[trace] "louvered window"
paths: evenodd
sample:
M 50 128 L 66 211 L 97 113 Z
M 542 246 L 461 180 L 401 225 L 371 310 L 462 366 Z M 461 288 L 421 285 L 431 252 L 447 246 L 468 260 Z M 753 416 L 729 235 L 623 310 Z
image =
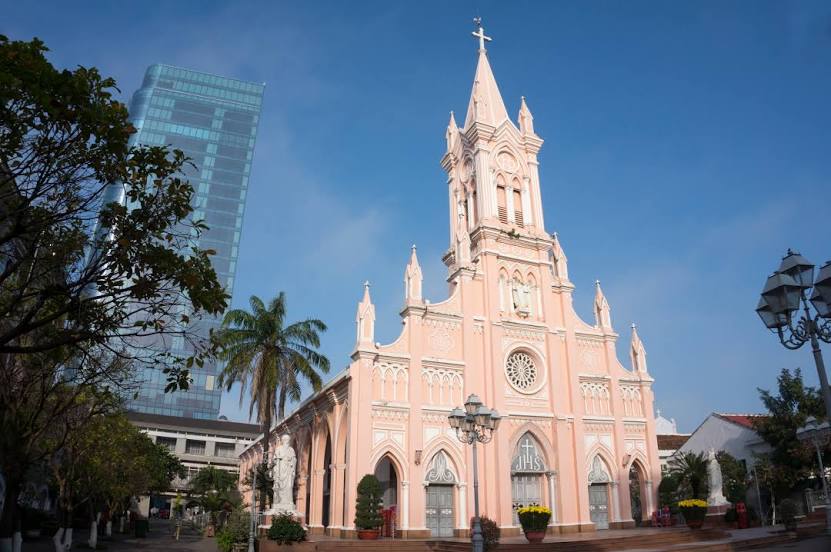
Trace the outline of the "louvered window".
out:
M 524 226 L 523 218 L 522 205 L 522 200 L 520 192 L 517 190 L 513 190 L 514 214 L 514 219 L 516 224 L 520 227 Z
M 506 202 L 506 191 L 504 186 L 497 186 L 497 196 L 498 216 L 501 223 L 506 224 L 508 223 L 507 209 Z

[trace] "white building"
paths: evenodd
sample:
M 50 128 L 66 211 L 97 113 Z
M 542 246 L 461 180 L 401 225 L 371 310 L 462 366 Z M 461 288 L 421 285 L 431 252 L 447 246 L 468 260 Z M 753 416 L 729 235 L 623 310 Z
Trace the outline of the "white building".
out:
M 689 437 L 685 443 L 678 449 L 678 453 L 693 452 L 706 454 L 711 448 L 717 451 L 725 451 L 737 459 L 745 462 L 748 469 L 752 467 L 754 460 L 754 454 L 768 452 L 770 448 L 755 430 L 753 424 L 753 420 L 765 416 L 757 414 L 739 414 L 711 413 Z
M 672 418 L 668 419 L 662 416 L 659 409 L 655 419 L 656 435 L 657 439 L 659 460 L 662 474 L 666 472 L 668 468 L 668 460 L 689 438 L 691 434 L 678 432 L 676 421 Z

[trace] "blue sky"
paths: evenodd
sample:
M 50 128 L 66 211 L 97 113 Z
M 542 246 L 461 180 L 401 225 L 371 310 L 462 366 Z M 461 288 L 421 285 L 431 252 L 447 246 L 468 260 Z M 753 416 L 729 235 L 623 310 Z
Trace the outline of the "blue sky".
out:
M 286 290 L 291 318 L 318 317 L 330 324 L 322 346 L 337 372 L 346 367 L 354 338 L 354 315 L 363 280 L 372 280 L 379 341 L 386 342 L 398 335 L 403 272 L 412 242 L 418 244 L 427 297 L 435 302 L 445 297 L 444 269 L 439 257 L 448 245 L 445 177 L 439 165 L 449 110 L 465 113 L 477 52 L 470 19 L 479 12 L 492 41 L 489 57 L 510 113 L 515 115 L 524 94 L 535 117 L 535 129 L 546 141 L 539 158 L 547 231 L 558 231 L 567 254 L 578 312 L 590 321 L 594 278 L 599 278 L 609 299 L 624 361 L 628 366 L 629 323 L 636 320 L 647 350 L 659 408 L 689 432 L 711 411 L 758 412 L 758 387 L 771 388 L 780 369 L 802 366 L 809 383 L 818 381 L 809 349 L 789 353 L 761 325 L 754 312 L 761 286 L 788 246 L 820 264 L 831 257 L 831 4 L 822 1 L 580 2 L 113 2 L 1 2 L 0 32 L 16 39 L 43 38 L 57 66 L 91 65 L 116 78 L 126 100 L 139 85 L 146 66 L 161 62 L 267 83 L 238 265 L 234 304 L 243 307 L 252 292 L 267 298 Z M 234 391 L 223 399 L 222 412 L 235 420 L 248 416 Z

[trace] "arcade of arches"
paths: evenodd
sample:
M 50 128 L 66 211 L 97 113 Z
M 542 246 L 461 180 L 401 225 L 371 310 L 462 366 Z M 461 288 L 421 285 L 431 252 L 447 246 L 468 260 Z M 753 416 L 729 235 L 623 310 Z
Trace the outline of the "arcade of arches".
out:
M 633 526 L 651 517 L 660 473 L 653 412 L 653 380 L 647 369 L 645 349 L 636 328 L 632 326 L 627 368 L 618 360 L 610 304 L 597 281 L 594 291 L 593 322 L 584 321 L 575 313 L 567 258 L 558 236 L 545 230 L 538 156 L 544 140 L 536 134 L 530 109 L 522 98 L 515 123 L 508 115 L 484 48 L 480 51 L 465 121 L 460 128 L 452 114 L 446 132 L 447 151 L 440 162 L 447 174 L 449 246 L 441 258 L 447 269 L 448 296 L 439 303 L 424 299 L 422 269 L 414 246 L 404 271 L 402 329 L 396 340 L 384 345 L 375 340 L 375 309 L 367 283 L 357 308 L 355 345 L 348 368 L 271 429 L 272 451 L 280 434 L 288 433 L 297 454 L 296 505 L 311 531 L 350 536 L 354 530 L 355 490 L 361 476 L 374 472 L 384 488 L 384 505 L 401 535 L 444 536 L 466 534 L 473 507 L 471 447 L 459 443 L 446 417 L 473 392 L 504 417 L 492 441 L 479 447 L 481 512 L 496 521 L 506 534 L 519 534 L 515 507 L 539 503 L 552 508 L 551 532 L 571 532 Z M 262 453 L 260 443 L 242 453 L 241 475 L 257 461 Z M 557 182 L 546 193 L 557 194 Z

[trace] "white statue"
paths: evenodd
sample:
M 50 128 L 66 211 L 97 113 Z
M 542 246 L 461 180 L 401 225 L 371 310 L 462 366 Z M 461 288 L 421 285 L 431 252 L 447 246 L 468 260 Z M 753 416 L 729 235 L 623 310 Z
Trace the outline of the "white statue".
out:
M 512 296 L 515 310 L 520 313 L 526 313 L 530 312 L 530 300 L 531 290 L 529 285 L 522 283 L 515 279 L 512 286 Z
M 722 475 L 720 466 L 717 460 L 715 451 L 712 447 L 709 452 L 707 469 L 708 473 L 709 489 L 708 505 L 713 506 L 718 506 L 728 504 L 728 502 L 724 496 L 722 490 Z
M 291 437 L 287 434 L 281 435 L 281 444 L 275 450 L 275 461 L 273 470 L 274 492 L 274 504 L 273 509 L 279 512 L 289 512 L 294 513 L 296 509 L 293 498 L 293 489 L 297 463 L 295 451 L 289 444 Z

